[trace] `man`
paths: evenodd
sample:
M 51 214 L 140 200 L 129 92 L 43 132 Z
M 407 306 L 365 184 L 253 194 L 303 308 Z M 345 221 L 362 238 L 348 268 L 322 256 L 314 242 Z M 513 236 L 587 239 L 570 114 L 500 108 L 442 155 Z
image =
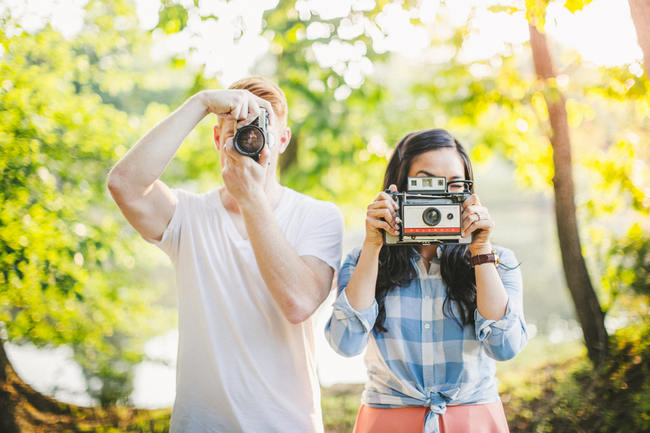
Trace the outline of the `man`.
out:
M 320 406 L 320 389 L 315 370 L 313 337 L 311 315 L 328 295 L 333 275 L 341 256 L 342 218 L 335 205 L 310 198 L 281 185 L 276 178 L 277 158 L 289 144 L 291 132 L 287 125 L 287 105 L 282 89 L 265 78 L 248 78 L 233 84 L 228 90 L 208 90 L 197 93 L 140 139 L 111 171 L 108 181 L 110 192 L 129 223 L 148 241 L 157 245 L 169 255 L 175 267 L 179 308 L 179 341 L 176 397 L 171 420 L 171 431 L 184 433 L 213 432 L 323 432 Z M 218 123 L 214 128 L 214 141 L 220 156 L 224 187 L 202 194 L 169 189 L 159 178 L 189 132 L 210 112 L 218 115 Z M 259 116 L 262 107 L 270 114 L 269 139 L 257 160 L 237 152 L 233 146 L 234 129 L 248 124 Z

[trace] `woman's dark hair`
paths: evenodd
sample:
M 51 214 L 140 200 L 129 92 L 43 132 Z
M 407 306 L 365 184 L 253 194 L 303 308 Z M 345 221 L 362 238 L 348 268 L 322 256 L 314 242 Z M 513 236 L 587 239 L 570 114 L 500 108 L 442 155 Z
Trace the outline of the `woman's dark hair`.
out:
M 476 284 L 470 261 L 470 254 L 467 245 L 456 245 L 446 244 L 441 246 L 440 264 L 441 276 L 447 287 L 447 296 L 443 305 L 443 310 L 445 315 L 459 319 L 461 325 L 473 324 L 476 305 Z M 399 191 L 407 191 L 408 173 L 414 158 L 423 153 L 444 148 L 455 148 L 464 164 L 465 179 L 474 181 L 470 159 L 466 151 L 459 141 L 444 129 L 432 129 L 411 133 L 407 135 L 398 143 L 388 164 L 384 179 L 384 189 L 388 189 L 391 184 L 395 184 Z M 378 332 L 387 332 L 384 324 L 386 313 L 384 301 L 387 294 L 395 288 L 407 284 L 418 275 L 410 260 L 419 254 L 415 247 L 410 245 L 388 246 L 384 245 L 380 251 L 378 272 L 375 297 L 379 308 L 379 313 L 373 329 Z M 456 302 L 459 318 L 454 314 L 450 301 Z M 473 194 L 473 185 L 470 190 Z

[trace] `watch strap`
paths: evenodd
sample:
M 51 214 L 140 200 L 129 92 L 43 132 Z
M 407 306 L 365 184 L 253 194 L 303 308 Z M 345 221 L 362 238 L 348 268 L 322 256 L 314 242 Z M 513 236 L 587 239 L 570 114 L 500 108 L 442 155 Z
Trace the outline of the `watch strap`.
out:
M 471 257 L 471 261 L 472 267 L 482 264 L 487 263 L 494 263 L 496 266 L 499 262 L 498 256 L 496 250 L 492 250 L 489 254 L 482 254 L 476 255 Z

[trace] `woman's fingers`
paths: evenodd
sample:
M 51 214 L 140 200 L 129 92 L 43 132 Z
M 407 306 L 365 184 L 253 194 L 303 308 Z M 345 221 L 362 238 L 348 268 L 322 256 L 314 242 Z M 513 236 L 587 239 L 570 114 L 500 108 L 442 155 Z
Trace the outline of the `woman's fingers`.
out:
M 489 220 L 491 219 L 487 209 L 479 207 L 473 209 L 463 210 L 462 217 L 461 225 L 468 225 L 473 222 L 480 220 Z
M 463 203 L 463 207 L 464 209 L 470 206 L 480 206 L 481 204 L 479 198 L 477 194 L 471 194 Z
M 397 210 L 399 206 L 398 206 L 396 202 L 390 195 L 385 192 L 382 191 L 376 196 L 374 201 L 368 206 L 371 207 L 369 206 L 377 207 L 382 205 L 380 204 L 376 204 L 378 205 L 372 206 L 376 203 L 382 203 L 387 207 L 391 207 Z
M 495 227 L 494 222 L 490 220 L 481 220 L 470 224 L 467 228 L 462 231 L 462 236 L 465 237 L 475 232 L 484 230 L 489 232 Z
M 370 209 L 367 213 L 368 216 L 378 219 L 383 219 L 387 222 L 395 229 L 399 229 L 399 223 L 397 219 L 397 215 L 388 209 Z
M 368 226 L 377 230 L 381 229 L 393 235 L 399 235 L 400 219 L 397 212 L 399 207 L 395 200 L 387 193 L 382 191 L 376 196 L 374 201 L 368 205 L 366 220 Z M 395 185 L 391 185 L 389 188 L 391 192 L 397 192 Z
M 394 211 L 397 211 L 398 207 L 396 203 L 391 199 L 387 199 L 382 199 L 372 202 L 369 206 L 368 204 L 368 209 L 378 209 L 382 208 L 391 209 Z
M 391 227 L 386 221 L 368 216 L 367 215 L 366 220 L 367 224 L 376 229 L 382 229 L 388 233 L 395 235 L 399 235 L 399 231 Z

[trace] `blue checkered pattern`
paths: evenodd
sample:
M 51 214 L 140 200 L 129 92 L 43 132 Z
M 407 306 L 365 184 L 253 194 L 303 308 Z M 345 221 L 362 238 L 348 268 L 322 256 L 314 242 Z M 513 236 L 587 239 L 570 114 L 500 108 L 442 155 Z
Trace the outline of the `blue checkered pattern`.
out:
M 364 311 L 356 311 L 349 304 L 345 290 L 356 266 L 360 253 L 358 249 L 349 254 L 339 271 L 338 282 L 338 294 L 332 315 L 324 330 L 331 346 L 342 356 L 354 356 L 366 349 L 366 365 L 369 378 L 362 397 L 363 404 L 376 407 L 428 406 L 431 410 L 426 417 L 424 433 L 438 432 L 438 415 L 444 413 L 447 405 L 481 404 L 499 401 L 495 361 L 512 359 L 527 343 L 527 333 L 523 315 L 521 274 L 514 254 L 506 248 L 497 248 L 501 262 L 512 270 L 499 266 L 498 271 L 509 297 L 506 315 L 498 321 L 486 319 L 475 309 L 475 326 L 462 326 L 455 302 L 451 303 L 453 316 L 443 314 L 443 304 L 447 289 L 441 278 L 439 264 L 434 258 L 428 273 L 420 256 L 411 262 L 419 276 L 406 285 L 395 289 L 385 297 L 386 319 L 383 325 L 389 330 L 385 333 L 378 333 L 373 330 L 378 311 L 376 302 Z

